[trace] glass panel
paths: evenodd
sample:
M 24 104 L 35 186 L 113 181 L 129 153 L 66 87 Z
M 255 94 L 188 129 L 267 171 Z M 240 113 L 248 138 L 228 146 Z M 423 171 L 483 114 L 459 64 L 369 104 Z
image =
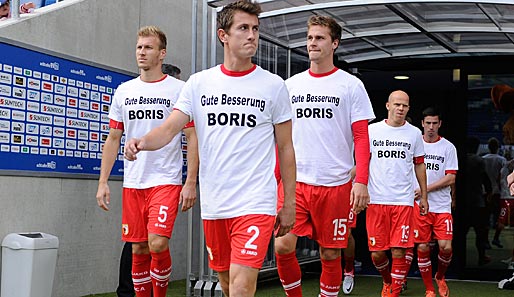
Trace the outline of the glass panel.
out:
M 512 253 L 514 249 L 514 208 L 508 205 L 514 205 L 514 198 L 508 192 L 506 181 L 502 182 L 514 168 L 513 152 L 514 138 L 514 112 L 514 74 L 489 75 L 476 74 L 468 76 L 468 136 L 479 138 L 480 144 L 477 154 L 481 156 L 488 154 L 484 159 L 486 171 L 493 186 L 493 196 L 479 195 L 473 200 L 473 196 L 467 197 L 465 202 L 467 215 L 474 214 L 473 219 L 465 224 L 465 231 L 472 227 L 476 227 L 475 231 L 467 232 L 466 241 L 466 267 L 471 268 L 487 264 L 487 269 L 505 269 L 512 264 Z M 493 137 L 501 143 L 498 153 L 488 150 L 488 141 Z M 469 188 L 474 181 L 481 182 L 475 178 L 476 172 L 466 171 L 466 184 Z M 467 168 L 473 163 L 468 153 L 467 162 Z M 502 161 L 498 165 L 494 165 L 493 159 Z

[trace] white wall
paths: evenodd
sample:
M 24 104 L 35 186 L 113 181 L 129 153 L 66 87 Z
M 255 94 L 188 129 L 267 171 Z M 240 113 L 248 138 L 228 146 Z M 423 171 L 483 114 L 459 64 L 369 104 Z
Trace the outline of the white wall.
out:
M 56 235 L 60 241 L 53 297 L 81 296 L 94 293 L 113 292 L 117 285 L 119 258 L 122 246 L 120 239 L 121 223 L 121 181 L 110 181 L 112 194 L 111 211 L 105 212 L 97 207 L 95 197 L 98 180 L 9 176 L 0 176 L 0 240 L 10 233 L 38 231 Z M 135 54 L 136 33 L 139 27 L 146 25 L 157 25 L 168 34 L 168 56 L 165 61 L 179 66 L 182 70 L 182 78 L 187 79 L 191 72 L 191 0 L 67 0 L 35 11 L 34 15 L 24 16 L 20 19 L 0 22 L 0 37 L 32 46 L 84 61 L 136 73 Z M 173 280 L 186 278 L 187 214 L 178 214 L 171 246 L 173 261 Z

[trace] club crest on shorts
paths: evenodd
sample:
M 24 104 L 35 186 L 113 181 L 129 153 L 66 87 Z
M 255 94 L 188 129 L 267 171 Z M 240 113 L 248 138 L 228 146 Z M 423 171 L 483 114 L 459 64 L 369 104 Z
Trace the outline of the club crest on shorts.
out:
M 122 234 L 124 235 L 128 235 L 129 231 L 129 228 L 128 224 L 122 224 Z
M 417 238 L 419 237 L 419 230 L 415 229 L 414 230 L 414 237 Z
M 375 237 L 370 237 L 369 239 L 369 243 L 371 246 L 375 246 L 376 242 Z

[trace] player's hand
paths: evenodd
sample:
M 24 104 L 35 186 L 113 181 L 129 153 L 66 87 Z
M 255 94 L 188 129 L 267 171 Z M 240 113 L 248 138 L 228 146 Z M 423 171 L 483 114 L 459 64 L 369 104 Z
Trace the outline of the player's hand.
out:
M 180 211 L 184 212 L 193 207 L 196 201 L 196 184 L 190 184 L 186 183 L 183 188 L 180 194 L 180 200 L 179 202 L 182 206 Z
M 424 216 L 428 214 L 429 207 L 427 199 L 420 199 L 419 201 L 420 215 Z
M 110 191 L 109 187 L 107 183 L 99 183 L 97 192 L 96 197 L 98 206 L 107 211 L 110 210 L 108 206 L 110 202 Z
M 144 142 L 142 139 L 132 138 L 126 142 L 125 147 L 124 156 L 127 160 L 132 161 L 136 160 L 137 159 L 136 154 L 143 150 L 144 146 Z
M 275 233 L 275 237 L 280 237 L 285 235 L 294 227 L 296 214 L 296 207 L 295 203 L 290 205 L 284 205 L 278 212 L 276 219 L 274 228 L 276 232 Z
M 370 197 L 368 191 L 367 185 L 359 183 L 358 184 L 357 182 L 353 184 L 350 194 L 350 204 L 352 208 L 353 211 L 357 214 L 359 213 L 367 207 L 369 203 L 370 199 Z
M 420 200 L 421 196 L 420 190 L 419 188 L 415 190 L 414 193 L 414 200 Z

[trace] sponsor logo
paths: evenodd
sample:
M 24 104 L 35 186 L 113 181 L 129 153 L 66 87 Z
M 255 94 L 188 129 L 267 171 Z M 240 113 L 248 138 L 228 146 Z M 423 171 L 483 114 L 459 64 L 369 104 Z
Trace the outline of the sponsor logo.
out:
M 64 85 L 56 84 L 55 87 L 55 92 L 59 94 L 65 95 L 66 93 L 66 87 Z
M 84 98 L 88 99 L 89 97 L 89 92 L 90 91 L 86 90 L 81 89 L 80 92 L 79 98 L 80 96 L 80 98 Z
M 66 84 L 67 82 L 67 78 L 63 77 L 61 77 L 60 81 L 62 84 Z
M 91 92 L 91 100 L 98 101 L 100 100 L 100 93 L 96 92 Z
M 6 109 L 0 109 L 0 118 L 5 119 L 10 119 L 10 110 Z
M 76 138 L 76 132 L 77 134 L 76 130 L 72 129 L 65 130 L 67 131 L 67 137 L 72 138 Z
M 86 74 L 83 69 L 72 69 L 71 68 L 70 73 L 83 76 L 86 76 Z
M 82 152 L 82 153 L 81 157 L 84 158 L 89 158 L 89 153 L 87 152 Z
M 94 84 L 92 84 L 92 90 L 98 91 L 99 89 L 98 85 Z
M 59 70 L 59 63 L 55 62 L 40 62 L 39 66 L 40 65 L 42 67 L 50 68 L 57 71 Z
M 22 111 L 12 110 L 12 118 L 13 120 L 17 120 L 24 121 L 25 119 L 25 112 Z
M 98 141 L 99 139 L 99 133 L 95 132 L 90 132 L 90 140 L 94 141 Z
M 36 124 L 27 124 L 27 132 L 31 134 L 38 134 L 39 132 L 39 126 Z M 46 133 L 45 129 L 42 128 L 41 130 L 41 134 L 43 134 L 45 131 Z M 46 126 L 44 127 L 48 128 L 48 126 Z
M 33 77 L 36 78 L 40 78 L 38 79 L 42 78 L 42 76 L 41 72 L 35 71 L 33 73 Z
M 39 141 L 39 140 L 37 136 L 27 136 L 25 142 L 26 140 L 26 144 L 32 146 L 37 146 Z
M 98 143 L 90 143 L 89 146 L 89 151 L 93 151 L 94 152 L 98 151 L 99 145 L 98 147 Z
M 76 149 L 77 146 L 76 141 L 71 140 L 67 140 L 66 143 L 66 148 L 69 149 Z
M 8 145 L 1 145 L 0 147 L 0 151 L 3 152 L 9 152 L 10 150 L 10 146 Z
M 65 134 L 65 130 L 64 128 L 54 127 L 53 131 L 53 135 L 59 137 L 63 137 Z
M 58 148 L 64 148 L 65 142 L 64 144 L 64 140 L 60 139 L 55 139 L 54 137 L 53 142 L 53 147 Z
M 82 119 L 98 121 L 100 118 L 99 114 L 97 113 L 84 111 L 80 111 L 80 113 L 79 118 Z
M 21 153 L 29 153 L 29 148 L 27 147 L 22 147 L 21 149 Z
M 78 120 L 68 119 L 67 122 L 67 126 L 70 127 L 74 127 L 79 128 L 88 129 L 88 122 L 83 120 Z
M 11 96 L 11 88 L 10 86 L 6 86 L 0 85 L 0 95 Z
M 27 76 L 32 76 L 32 71 L 28 69 L 25 69 L 24 71 L 24 75 Z
M 42 104 L 42 112 L 56 115 L 65 115 L 65 111 L 64 107 Z
M 91 103 L 91 107 L 90 109 L 95 111 L 99 111 L 100 109 L 100 104 L 98 103 L 93 102 Z
M 41 101 L 45 103 L 53 103 L 53 96 L 52 94 L 44 93 L 43 93 Z
M 102 81 L 106 81 L 110 83 L 112 82 L 112 76 L 108 75 L 104 75 L 104 76 L 97 75 L 96 78 L 97 79 Z
M 76 85 L 76 81 L 72 79 L 68 79 L 68 85 L 75 86 Z
M 34 112 L 38 112 L 39 110 L 39 103 L 35 102 L 29 102 L 31 101 L 27 102 L 27 110 L 34 111 Z
M 102 112 L 108 113 L 109 111 L 109 105 L 105 104 L 102 104 Z
M 51 145 L 51 140 L 50 138 L 46 138 L 42 137 L 41 139 L 40 137 L 41 146 L 47 146 L 47 147 Z
M 31 113 L 27 113 L 29 122 L 34 122 L 42 124 L 52 124 L 52 116 L 47 115 L 43 115 Z
M 68 106 L 75 107 L 77 107 L 77 99 L 72 98 L 68 98 Z
M 55 82 L 59 82 L 59 77 L 55 75 L 52 75 L 51 77 L 51 81 Z
M 0 131 L 10 131 L 10 122 L 8 121 L 2 121 L 4 120 L 0 121 Z
M 50 80 L 51 78 L 50 74 L 44 73 L 43 74 L 43 80 Z
M 9 133 L 1 133 L 0 131 L 0 143 L 9 143 Z
M 39 101 L 39 99 L 40 93 L 37 91 L 33 91 L 29 90 L 28 93 L 28 99 L 31 100 L 35 101 Z
M 37 163 L 36 166 L 38 168 L 55 169 L 56 169 L 57 165 L 58 164 L 54 161 L 50 161 L 52 162 L 42 163 Z M 51 150 L 51 155 L 52 153 L 52 151 L 56 151 L 55 150 Z
M 64 126 L 65 124 L 65 118 L 63 117 L 56 117 L 58 116 L 54 117 L 54 125 L 60 126 Z
M 79 130 L 78 133 L 78 137 L 76 138 L 83 140 L 88 140 L 88 132 L 83 130 Z
M 4 106 L 6 107 L 18 109 L 23 110 L 25 109 L 25 101 L 16 99 L 14 99 L 0 98 L 0 106 Z
M 66 111 L 66 113 L 68 117 L 72 117 L 76 118 L 78 116 L 78 112 L 77 109 L 75 109 L 67 108 Z
M 10 74 L 4 73 L 0 73 L 0 82 L 2 83 L 11 84 L 12 75 Z
M 14 67 L 14 73 L 22 75 L 23 71 L 22 72 L 22 68 L 18 67 Z
M 128 235 L 129 233 L 129 228 L 128 224 L 122 224 L 122 231 L 123 235 Z
M 66 103 L 66 98 L 63 96 L 55 95 L 54 99 L 54 103 L 58 105 L 65 105 Z
M 106 94 L 103 94 L 102 97 L 102 101 L 108 103 L 110 103 L 111 100 L 111 96 Z
M 83 87 L 83 82 L 81 81 L 77 81 L 76 83 L 77 87 Z
M 13 90 L 13 96 L 17 98 L 25 99 L 26 90 L 21 88 L 14 87 Z
M 52 91 L 53 91 L 53 84 L 49 82 L 43 82 L 42 87 L 43 90 Z
M 42 126 L 40 130 L 41 131 L 41 135 L 52 135 L 52 128 L 49 126 Z
M 3 70 L 7 72 L 12 72 L 13 70 L 12 66 L 10 65 L 5 65 L 4 63 L 4 67 Z
M 85 82 L 84 85 L 85 88 L 87 89 L 91 89 L 91 83 Z
M 41 86 L 41 84 L 39 80 L 30 78 L 28 80 L 28 87 L 32 89 L 37 89 L 39 90 Z
M 90 130 L 97 131 L 99 131 L 100 127 L 99 123 L 95 122 L 90 122 Z
M 19 135 L 13 134 L 11 139 L 12 143 L 18 144 L 22 144 L 23 142 L 23 135 Z
M 100 86 L 99 89 L 100 92 L 105 92 L 106 90 L 105 86 Z
M 48 155 L 48 149 L 46 148 L 40 148 L 40 154 L 43 155 Z
M 88 148 L 88 143 L 84 141 L 79 141 L 78 144 L 78 149 L 81 150 L 87 150 Z
M 79 108 L 84 109 L 89 109 L 89 101 L 85 100 L 79 100 Z
M 25 83 L 25 78 L 20 76 L 13 76 L 15 77 L 14 84 L 20 86 L 24 87 L 26 86 Z
M 22 133 L 25 132 L 25 125 L 24 123 L 14 122 L 12 124 L 12 131 L 14 132 L 18 132 Z
M 78 164 L 74 165 L 69 165 L 68 164 L 67 169 L 74 170 L 83 170 L 83 168 L 81 164 Z

